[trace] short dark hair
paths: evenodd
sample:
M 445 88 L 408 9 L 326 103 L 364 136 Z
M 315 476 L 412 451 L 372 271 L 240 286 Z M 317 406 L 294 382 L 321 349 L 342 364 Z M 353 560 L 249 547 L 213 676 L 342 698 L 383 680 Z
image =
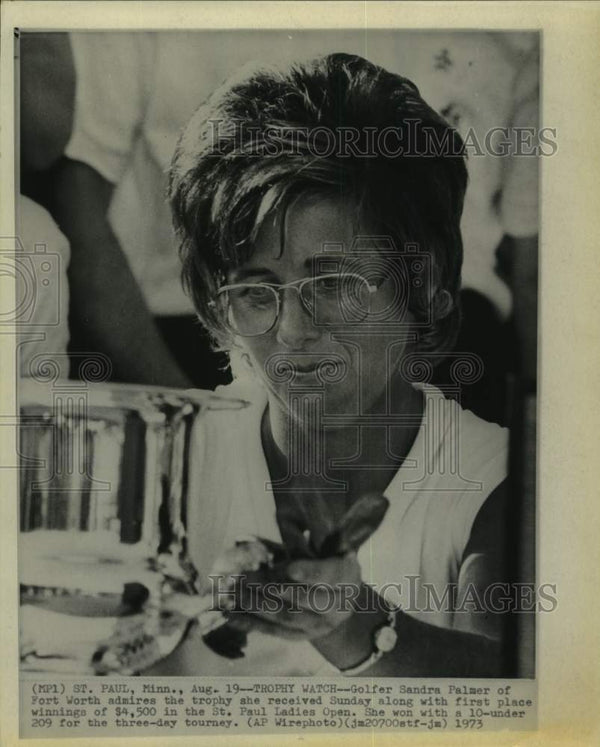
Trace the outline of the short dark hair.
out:
M 224 322 L 212 301 L 227 272 L 252 255 L 253 243 L 264 216 L 302 192 L 323 193 L 355 201 L 360 222 L 379 233 L 390 236 L 397 248 L 415 242 L 432 257 L 433 288 L 411 292 L 409 308 L 418 319 L 429 318 L 433 321 L 421 338 L 420 347 L 436 352 L 452 347 L 458 330 L 460 277 L 463 251 L 460 225 L 467 175 L 462 141 L 454 129 L 422 99 L 415 84 L 356 55 L 336 53 L 282 70 L 266 68 L 245 69 L 214 92 L 208 101 L 197 110 L 182 133 L 170 168 L 169 197 L 180 250 L 184 286 L 191 295 L 200 318 L 217 342 L 228 344 Z M 385 132 L 394 136 L 397 151 L 373 147 L 376 137 Z M 339 143 L 349 144 L 347 132 L 354 131 L 351 146 L 340 150 Z M 327 134 L 341 135 L 332 146 Z

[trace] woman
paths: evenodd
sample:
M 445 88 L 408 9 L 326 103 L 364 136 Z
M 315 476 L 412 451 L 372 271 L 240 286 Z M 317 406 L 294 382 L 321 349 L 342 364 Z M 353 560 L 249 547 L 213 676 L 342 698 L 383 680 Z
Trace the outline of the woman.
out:
M 372 676 L 485 676 L 507 674 L 503 617 L 490 611 L 490 586 L 506 580 L 503 536 L 507 431 L 481 420 L 415 377 L 453 347 L 459 322 L 458 298 L 462 252 L 459 226 L 467 177 L 459 136 L 422 100 L 414 84 L 353 55 L 334 54 L 286 71 L 246 71 L 224 85 L 196 113 L 182 135 L 170 172 L 170 197 L 183 260 L 183 277 L 203 324 L 253 379 L 255 387 L 231 386 L 251 402 L 245 410 L 206 420 L 196 468 L 201 477 L 201 493 L 188 512 L 189 551 L 201 575 L 235 566 L 235 554 L 225 552 L 244 533 L 285 545 L 284 580 L 303 584 L 300 596 L 289 585 L 277 595 L 260 588 L 250 608 L 238 597 L 228 630 L 249 634 L 243 657 L 230 662 L 209 651 L 196 634 L 161 671 L 182 674 L 360 674 Z M 381 493 L 390 503 L 381 525 L 367 514 L 360 520 L 374 532 L 360 547 L 334 547 L 330 540 L 352 506 L 381 508 Z M 215 603 L 231 608 L 216 589 Z

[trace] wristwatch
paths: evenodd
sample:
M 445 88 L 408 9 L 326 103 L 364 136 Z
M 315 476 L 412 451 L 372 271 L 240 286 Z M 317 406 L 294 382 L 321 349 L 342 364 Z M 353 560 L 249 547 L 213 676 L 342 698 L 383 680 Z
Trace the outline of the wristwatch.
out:
M 369 657 L 364 661 L 353 667 L 341 670 L 339 671 L 346 676 L 352 676 L 361 673 L 373 665 L 386 653 L 392 652 L 398 642 L 398 635 L 396 631 L 396 621 L 399 609 L 395 608 L 388 610 L 388 614 L 386 622 L 374 630 L 373 636 L 373 650 Z

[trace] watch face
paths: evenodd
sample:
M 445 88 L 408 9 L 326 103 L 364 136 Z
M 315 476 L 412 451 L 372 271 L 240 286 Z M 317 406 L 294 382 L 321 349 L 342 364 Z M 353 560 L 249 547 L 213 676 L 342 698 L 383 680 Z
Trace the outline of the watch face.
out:
M 398 636 L 394 628 L 390 626 L 384 626 L 377 631 L 375 635 L 375 645 L 378 650 L 384 653 L 392 651 L 396 644 Z

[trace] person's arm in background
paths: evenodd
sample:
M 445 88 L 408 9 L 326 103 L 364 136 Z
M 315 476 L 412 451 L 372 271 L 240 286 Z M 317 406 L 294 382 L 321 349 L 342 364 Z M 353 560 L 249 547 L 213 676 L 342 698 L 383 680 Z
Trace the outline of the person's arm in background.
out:
M 537 375 L 537 328 L 538 306 L 538 233 L 527 236 L 515 236 L 505 232 L 497 251 L 498 262 L 502 267 L 502 272 L 513 294 L 513 315 L 518 342 L 521 375 L 529 382 L 535 382 Z
M 523 148 L 505 160 L 499 206 L 504 235 L 497 251 L 497 271 L 502 273 L 513 295 L 513 318 L 519 355 L 518 369 L 510 384 L 511 391 L 506 420 L 509 424 L 511 433 L 510 472 L 513 522 L 518 531 L 516 579 L 528 583 L 536 578 L 536 478 L 537 387 L 538 245 L 539 159 L 535 149 L 544 146 L 543 152 L 550 154 L 557 145 L 541 141 L 539 135 L 539 40 L 536 36 L 514 80 L 514 105 L 511 123 L 515 137 L 523 135 Z M 535 615 L 515 615 L 512 632 L 518 644 L 518 667 L 520 676 L 533 677 L 535 673 Z
M 109 356 L 113 367 L 112 378 L 118 381 L 188 388 L 191 383 L 174 361 L 156 326 L 122 249 L 110 225 L 107 214 L 114 186 L 91 167 L 81 162 L 64 158 L 53 169 L 53 215 L 61 229 L 69 239 L 71 247 L 71 259 L 69 267 L 69 283 L 71 295 L 71 327 L 76 336 L 86 341 L 90 351 L 100 351 Z
M 75 93 L 75 74 L 73 56 L 68 34 L 56 33 L 25 32 L 20 34 L 18 54 L 19 94 L 20 115 L 19 119 L 20 195 L 15 198 L 16 226 L 20 242 L 27 252 L 36 252 L 36 245 L 42 244 L 51 258 L 52 275 L 37 286 L 28 324 L 19 329 L 18 360 L 20 377 L 33 377 L 50 358 L 65 378 L 70 373 L 66 356 L 69 339 L 68 313 L 69 307 L 69 294 L 67 273 L 70 251 L 68 240 L 59 230 L 47 211 L 48 200 L 48 175 L 51 167 L 61 156 L 68 142 L 72 130 Z
M 513 314 L 518 341 L 520 358 L 520 375 L 527 382 L 534 383 L 537 376 L 538 240 L 539 160 L 536 149 L 543 148 L 546 153 L 551 153 L 554 143 L 541 143 L 539 137 L 539 58 L 537 41 L 527 54 L 515 80 L 514 89 L 514 106 L 511 121 L 515 138 L 522 138 L 520 152 L 515 152 L 505 159 L 499 206 L 504 235 L 497 250 L 498 266 L 511 290 L 513 299 Z
M 117 381 L 187 388 L 192 384 L 176 363 L 160 334 L 123 249 L 111 227 L 108 212 L 114 190 L 128 167 L 134 145 L 145 117 L 148 97 L 153 85 L 153 39 L 150 34 L 70 33 L 76 85 L 72 133 L 63 156 L 51 171 L 51 213 L 71 244 L 69 280 L 71 294 L 70 323 L 75 349 L 105 353 L 113 365 L 112 379 Z
M 75 90 L 75 73 L 73 57 L 68 35 L 64 33 L 32 33 L 22 33 L 20 40 L 20 150 L 22 174 L 46 170 L 62 156 L 72 131 Z

